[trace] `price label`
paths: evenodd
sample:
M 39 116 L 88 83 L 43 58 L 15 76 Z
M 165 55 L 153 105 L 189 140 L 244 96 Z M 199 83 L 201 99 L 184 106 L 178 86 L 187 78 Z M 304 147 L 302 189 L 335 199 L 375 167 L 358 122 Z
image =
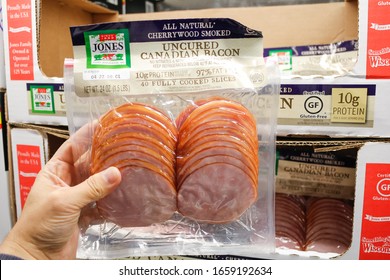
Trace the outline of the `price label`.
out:
M 365 123 L 367 118 L 367 96 L 368 88 L 332 88 L 332 101 L 331 122 L 338 123 Z

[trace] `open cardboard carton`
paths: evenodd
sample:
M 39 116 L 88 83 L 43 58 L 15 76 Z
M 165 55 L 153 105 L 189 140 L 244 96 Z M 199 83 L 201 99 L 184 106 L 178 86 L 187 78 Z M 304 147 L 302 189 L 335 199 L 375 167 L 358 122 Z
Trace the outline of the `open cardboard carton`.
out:
M 251 28 L 264 32 L 264 48 L 290 48 L 296 46 L 329 46 L 329 44 L 359 39 L 359 51 L 355 50 L 356 66 L 341 75 L 324 76 L 320 75 L 300 77 L 283 74 L 278 126 L 278 135 L 303 134 L 328 135 L 338 137 L 382 137 L 390 134 L 387 120 L 390 116 L 390 112 L 385 105 L 389 100 L 387 92 L 388 80 L 370 80 L 366 78 L 367 38 L 369 1 L 349 1 L 333 3 L 301 5 L 208 9 L 120 15 L 88 1 L 66 0 L 56 1 L 40 0 L 4 0 L 5 52 L 8 99 L 9 121 L 15 123 L 28 123 L 58 125 L 67 125 L 65 100 L 63 90 L 63 64 L 65 58 L 71 58 L 73 54 L 69 26 L 106 22 L 160 19 L 226 17 L 234 19 Z M 349 103 L 341 107 L 336 103 L 344 103 L 346 94 L 350 97 L 359 98 L 359 119 L 354 116 L 356 109 Z M 339 112 L 339 118 L 332 118 L 332 114 Z M 315 97 L 308 101 L 307 92 Z M 383 35 L 381 41 L 387 43 Z M 338 100 L 340 94 L 344 97 Z M 387 71 L 380 71 L 386 75 Z
M 7 154 L 6 143 L 7 143 L 4 119 L 3 105 L 3 98 L 4 92 L 0 91 L 0 139 L 0 195 L 0 240 L 3 240 L 8 233 L 11 228 L 12 224 L 12 207 L 11 203 L 13 200 L 13 196 L 11 196 L 11 188 L 9 187 L 8 180 L 9 175 L 8 168 Z
M 320 253 L 313 251 L 301 251 L 276 248 L 275 254 L 260 254 L 254 251 L 253 254 L 242 256 L 236 255 L 194 256 L 172 256 L 150 257 L 152 259 L 186 259 L 190 258 L 213 259 L 318 259 L 389 259 L 389 244 L 390 228 L 385 226 L 390 220 L 390 197 L 390 161 L 388 157 L 390 150 L 389 140 L 363 139 L 322 139 L 278 138 L 277 142 L 278 149 L 298 149 L 307 154 L 314 152 L 328 155 L 321 158 L 332 158 L 335 163 L 332 167 L 339 169 L 349 177 L 339 186 L 332 179 L 325 182 L 332 190 L 345 188 L 348 193 L 354 193 L 349 199 L 353 205 L 353 225 L 351 229 L 351 241 L 347 250 L 342 253 Z M 66 128 L 35 125 L 28 125 L 8 125 L 10 165 L 10 184 L 15 205 L 13 209 L 14 221 L 19 217 L 26 197 L 38 172 L 59 147 L 69 137 Z M 278 174 L 276 180 L 293 188 L 297 181 L 283 174 L 279 177 L 282 167 L 279 160 Z M 341 164 L 342 159 L 333 157 L 337 153 L 341 153 L 343 158 L 348 158 L 349 164 Z M 303 185 L 312 185 L 312 178 L 307 177 L 298 184 Z M 132 259 L 140 259 L 140 256 L 128 256 Z
M 354 179 L 355 185 L 353 199 L 353 215 L 352 238 L 349 248 L 341 254 L 320 254 L 313 252 L 302 252 L 290 250 L 277 249 L 272 257 L 278 259 L 315 259 L 319 258 L 346 259 L 389 259 L 390 248 L 389 244 L 390 228 L 386 226 L 390 219 L 389 199 L 390 187 L 390 162 L 387 156 L 390 151 L 390 144 L 386 141 L 376 141 L 372 139 L 352 139 L 324 141 L 303 139 L 296 141 L 290 139 L 286 141 L 278 141 L 278 147 L 298 148 L 302 151 L 307 151 L 305 156 L 314 152 L 325 156 L 314 159 L 333 159 L 336 164 L 331 168 L 344 175 L 343 178 Z M 283 184 L 288 184 L 290 178 L 290 191 L 297 183 L 297 179 L 283 175 L 276 181 L 282 179 Z M 297 187 L 306 185 L 310 187 L 312 178 L 306 177 L 306 181 L 302 180 Z M 324 178 L 324 184 L 332 190 L 333 179 Z M 343 183 L 339 182 L 339 191 L 351 184 L 343 179 Z M 356 156 L 355 166 L 345 163 Z
M 9 170 L 9 184 L 11 197 L 15 199 L 11 202 L 12 223 L 16 222 L 20 215 L 27 197 L 38 173 L 59 147 L 68 137 L 68 130 L 63 127 L 56 127 L 27 124 L 16 124 L 12 125 L 8 124 L 8 142 Z

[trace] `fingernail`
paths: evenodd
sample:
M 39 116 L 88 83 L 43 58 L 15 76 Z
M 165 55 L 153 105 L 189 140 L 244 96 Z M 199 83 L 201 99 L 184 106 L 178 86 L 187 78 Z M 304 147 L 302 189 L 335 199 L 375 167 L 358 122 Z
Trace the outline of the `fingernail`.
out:
M 112 184 L 118 181 L 118 177 L 119 179 L 121 175 L 119 170 L 115 167 L 110 167 L 108 168 L 102 172 L 103 177 L 104 177 L 107 182 L 107 183 Z

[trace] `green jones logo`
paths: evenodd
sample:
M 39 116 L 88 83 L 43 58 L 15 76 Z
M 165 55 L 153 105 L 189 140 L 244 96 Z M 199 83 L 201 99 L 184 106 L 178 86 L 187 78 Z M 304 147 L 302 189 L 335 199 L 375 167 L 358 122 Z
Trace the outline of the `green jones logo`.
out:
M 93 31 L 84 33 L 85 42 L 87 58 L 87 68 L 131 68 L 130 57 L 129 36 L 127 28 L 115 30 Z
M 45 86 L 39 85 L 41 86 L 32 86 L 30 87 L 30 91 L 32 103 L 32 112 L 35 113 L 40 113 L 53 114 L 55 113 L 54 100 L 54 90 L 53 86 Z

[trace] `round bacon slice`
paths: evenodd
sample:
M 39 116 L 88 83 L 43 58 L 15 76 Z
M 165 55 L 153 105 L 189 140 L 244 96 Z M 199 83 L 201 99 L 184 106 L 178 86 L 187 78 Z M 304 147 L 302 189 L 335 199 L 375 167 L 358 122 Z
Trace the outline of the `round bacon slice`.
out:
M 348 246 L 351 244 L 352 238 L 352 231 L 351 231 L 347 233 L 334 226 L 332 226 L 329 224 L 323 224 L 315 227 L 311 227 L 311 231 L 310 229 L 307 234 L 307 238 L 308 242 L 318 240 L 323 238 L 334 239 L 339 241 Z
M 300 241 L 296 240 L 293 236 L 292 238 L 289 233 L 281 231 L 276 231 L 275 234 L 275 247 L 281 249 L 290 249 L 295 250 L 302 251 L 303 249 L 304 244 L 301 244 Z
M 195 156 L 183 166 L 179 169 L 177 169 L 177 175 L 178 189 L 180 189 L 181 184 L 185 178 L 195 170 L 203 166 L 213 163 L 226 163 L 231 164 L 241 169 L 250 176 L 251 179 L 254 183 L 256 185 L 258 173 L 257 174 L 257 169 L 255 170 L 250 169 L 243 159 L 238 158 L 230 155 L 232 152 L 225 149 L 220 153 L 212 154 L 205 154 L 200 153 Z
M 98 122 L 102 125 L 96 128 L 96 133 L 98 133 L 99 129 L 106 126 L 107 124 L 112 123 L 115 119 L 120 118 L 120 119 L 124 117 L 129 114 L 140 114 L 148 116 L 156 120 L 160 123 L 165 125 L 171 135 L 177 136 L 177 129 L 170 118 L 166 114 L 156 107 L 147 104 L 139 103 L 125 103 L 121 105 L 112 109 L 102 116 Z
M 290 201 L 285 201 L 276 196 L 275 199 L 275 212 L 278 213 L 286 213 L 291 216 L 293 216 L 300 220 L 303 224 L 306 224 L 306 215 L 304 211 L 297 205 L 294 203 Z
M 190 101 L 192 102 L 192 104 L 188 106 L 183 110 L 181 111 L 179 115 L 176 119 L 176 125 L 179 129 L 181 127 L 184 122 L 192 112 L 194 110 L 198 107 L 207 103 L 211 101 L 218 100 L 225 100 L 227 99 L 222 97 L 216 96 L 212 96 L 214 97 L 209 97 L 207 98 L 194 101 Z M 230 101 L 233 102 L 235 101 Z
M 300 228 L 299 224 L 297 224 L 293 221 L 287 217 L 284 217 L 280 215 L 275 215 L 275 230 L 278 231 L 284 231 L 289 233 L 291 237 L 298 241 L 303 245 L 305 242 L 305 230 L 301 228 Z
M 100 129 L 95 134 L 94 141 L 104 142 L 105 140 L 110 138 L 115 135 L 123 133 L 127 133 L 132 131 L 141 133 L 157 139 L 162 142 L 167 144 L 170 148 L 174 150 L 177 142 L 176 136 L 169 134 L 168 129 L 161 126 L 153 122 L 152 118 L 147 118 L 147 116 L 131 115 L 127 115 L 120 120 L 121 121 L 117 120 Z
M 249 133 L 245 128 L 238 124 L 231 121 L 225 120 L 215 120 L 213 121 L 206 121 L 195 125 L 186 131 L 180 132 L 180 139 L 178 143 L 178 150 L 184 150 L 188 147 L 192 147 L 195 140 L 208 135 L 226 135 L 231 136 L 246 142 L 251 149 L 252 153 L 257 153 L 258 147 L 258 143 L 257 136 L 255 136 L 253 131 Z
M 187 129 L 187 126 L 191 126 L 192 123 L 196 121 L 197 118 L 206 118 L 211 119 L 215 117 L 219 117 L 218 113 L 234 116 L 236 117 L 231 119 L 233 119 L 245 126 L 252 127 L 256 128 L 256 121 L 253 116 L 248 109 L 241 104 L 227 100 L 213 100 L 198 107 L 194 110 L 188 116 L 183 123 L 179 128 L 179 132 Z
M 157 223 L 163 222 L 167 220 L 173 215 L 176 210 L 176 191 L 171 187 L 171 183 L 164 177 L 154 171 L 147 168 L 143 168 L 138 166 L 128 166 L 121 169 L 122 179 L 121 184 L 114 192 L 97 202 L 97 207 L 100 214 L 108 220 L 122 227 L 135 227 L 148 226 Z
M 177 158 L 177 170 L 178 176 L 181 172 L 181 170 L 189 167 L 195 162 L 200 159 L 207 157 L 226 155 L 233 157 L 241 161 L 248 167 L 248 171 L 256 176 L 258 175 L 257 167 L 257 163 L 252 161 L 252 157 L 245 156 L 247 155 L 241 151 L 239 147 L 229 147 L 217 142 L 211 144 L 198 146 L 189 152 L 186 156 L 182 156 Z
M 211 133 L 204 135 L 198 135 L 192 139 L 187 142 L 186 146 L 182 148 L 179 148 L 179 142 L 176 152 L 178 157 L 184 157 L 191 153 L 195 149 L 202 146 L 203 147 L 209 145 L 213 142 L 213 143 L 218 142 L 226 146 L 235 147 L 247 156 L 252 161 L 256 163 L 257 167 L 259 163 L 258 158 L 258 150 L 254 151 L 247 141 L 241 139 L 233 135 L 225 134 L 220 134 L 219 135 L 217 131 L 215 134 Z
M 256 128 L 247 126 L 246 124 L 242 124 L 236 120 L 237 116 L 233 115 L 226 115 L 226 111 L 221 115 L 212 114 L 212 112 L 204 112 L 207 114 L 211 114 L 212 118 L 203 118 L 195 121 L 189 126 L 185 128 L 180 129 L 179 135 L 181 139 L 180 138 L 179 143 L 182 147 L 187 143 L 188 139 L 191 139 L 191 135 L 199 134 L 205 130 L 213 130 L 217 131 L 228 130 L 235 130 L 237 131 L 233 134 L 237 137 L 246 141 L 252 146 L 255 151 L 258 149 L 258 142 Z M 206 125 L 211 123 L 213 122 L 220 122 L 220 126 Z M 225 124 L 231 124 L 228 126 Z M 180 149 L 180 145 L 178 148 Z M 224 122 L 224 124 L 221 123 Z
M 276 210 L 275 213 L 275 219 L 276 221 L 280 219 L 283 220 L 283 219 L 287 219 L 291 225 L 292 225 L 301 232 L 303 233 L 303 236 L 305 236 L 306 230 L 306 226 L 305 219 L 303 219 L 299 217 L 293 213 L 285 211 L 283 210 L 289 210 L 287 209 L 280 208 L 280 210 Z M 280 207 L 280 206 L 281 205 L 277 206 Z
M 138 133 L 131 133 L 126 133 L 115 136 L 101 143 L 99 143 L 92 147 L 92 163 L 96 162 L 98 158 L 102 157 L 107 153 L 114 149 L 119 149 L 122 147 L 129 145 L 133 145 L 139 147 L 147 147 L 144 149 L 153 149 L 159 154 L 167 159 L 173 163 L 175 162 L 175 151 L 171 149 L 163 143 L 153 138 L 146 137 Z
M 141 161 L 148 163 L 157 168 L 170 179 L 175 178 L 175 172 L 173 168 L 172 163 L 168 163 L 157 157 L 152 154 L 147 153 L 143 151 L 135 150 L 134 151 L 132 147 L 135 145 L 130 145 L 126 151 L 122 151 L 117 153 L 110 153 L 108 156 L 101 158 L 102 159 L 93 165 L 99 170 L 107 168 L 110 166 L 117 166 L 121 161 L 125 161 L 131 160 L 132 165 L 136 162 Z M 94 170 L 91 172 L 96 173 Z
M 97 169 L 97 172 L 101 171 L 109 167 L 110 166 L 114 166 L 120 169 L 129 166 L 137 166 L 145 168 L 147 168 L 164 177 L 171 183 L 171 187 L 175 189 L 176 189 L 175 180 L 175 178 L 173 178 L 166 173 L 165 172 L 154 165 L 148 162 L 142 160 L 136 159 L 126 159 L 115 162 L 114 164 L 105 164 L 101 166 L 101 169 Z
M 167 156 L 160 151 L 159 148 L 154 146 L 147 143 L 140 142 L 134 143 L 135 142 L 128 139 L 127 140 L 116 144 L 118 145 L 111 149 L 107 149 L 94 158 L 94 166 L 98 166 L 102 163 L 108 158 L 115 154 L 120 153 L 124 153 L 129 151 L 133 151 L 142 153 L 148 156 L 152 157 L 156 160 L 160 161 L 164 164 L 174 172 L 174 168 L 173 163 L 174 163 L 174 159 L 173 155 L 169 154 Z M 145 156 L 142 155 L 140 159 L 141 159 Z
M 257 197 L 257 188 L 254 184 L 249 175 L 239 168 L 233 165 L 226 163 L 215 163 L 200 167 L 195 171 L 188 175 L 182 184 L 178 192 L 178 210 L 182 215 L 201 222 L 212 223 L 227 223 L 236 220 L 253 204 Z
M 308 242 L 305 249 L 307 251 L 313 251 L 323 253 L 332 253 L 339 254 L 339 255 L 344 253 L 348 250 L 349 246 L 347 246 L 338 240 L 325 238 L 321 238 L 321 239 L 313 241 Z
M 199 144 L 192 147 L 189 147 L 186 151 L 182 151 L 182 153 L 177 155 L 177 161 L 179 166 L 184 165 L 188 159 L 190 159 L 193 155 L 211 148 L 224 148 L 233 149 L 240 153 L 241 155 L 245 155 L 248 161 L 250 161 L 253 166 L 253 169 L 256 169 L 258 166 L 258 159 L 251 151 L 246 148 L 248 147 L 236 141 L 226 141 L 223 136 L 218 138 L 216 142 L 212 134 L 211 136 L 205 136 L 203 141 Z

